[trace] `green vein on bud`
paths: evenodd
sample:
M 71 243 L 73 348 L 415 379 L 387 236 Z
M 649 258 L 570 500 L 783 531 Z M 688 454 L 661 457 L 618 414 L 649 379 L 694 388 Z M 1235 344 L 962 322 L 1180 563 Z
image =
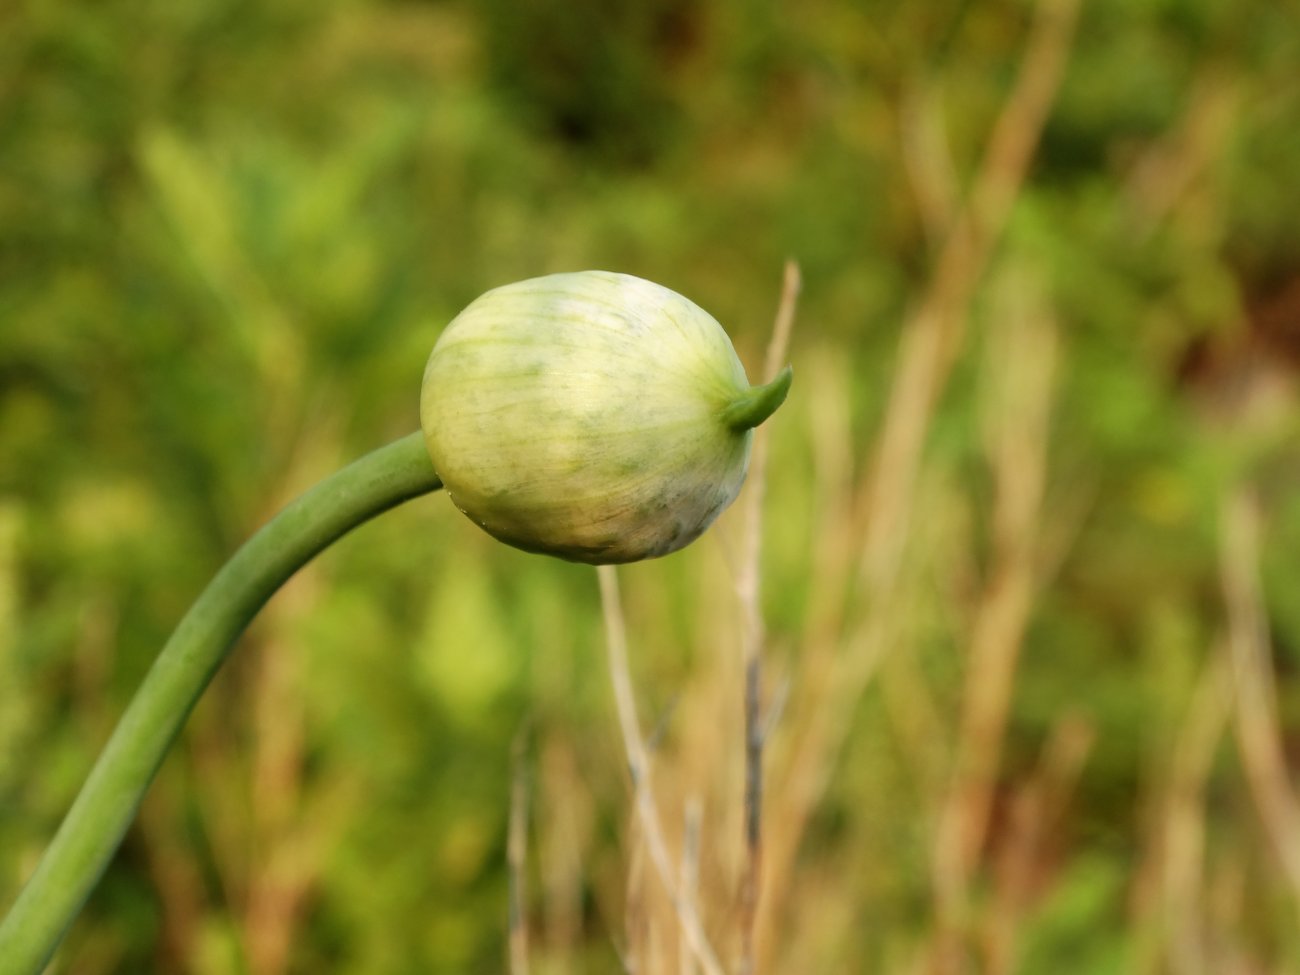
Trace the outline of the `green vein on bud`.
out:
M 773 414 L 786 398 L 792 379 L 792 367 L 788 365 L 768 384 L 752 387 L 737 397 L 723 409 L 721 416 L 725 425 L 733 431 L 741 432 L 757 427 Z

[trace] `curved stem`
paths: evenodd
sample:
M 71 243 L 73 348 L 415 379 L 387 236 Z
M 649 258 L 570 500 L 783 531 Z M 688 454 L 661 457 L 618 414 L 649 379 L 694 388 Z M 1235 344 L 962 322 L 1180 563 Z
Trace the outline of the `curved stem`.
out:
M 442 486 L 429 460 L 422 435 L 417 432 L 367 455 L 313 487 L 273 518 L 226 563 L 183 618 L 143 681 L 39 865 L 0 926 L 0 975 L 39 975 L 114 854 L 162 760 L 193 707 L 236 640 L 271 595 L 305 563 L 351 529 L 390 508 Z

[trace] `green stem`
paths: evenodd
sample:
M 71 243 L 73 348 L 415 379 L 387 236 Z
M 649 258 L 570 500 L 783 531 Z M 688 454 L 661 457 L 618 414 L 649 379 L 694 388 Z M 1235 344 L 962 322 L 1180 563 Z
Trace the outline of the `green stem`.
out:
M 196 702 L 236 640 L 271 595 L 304 564 L 351 529 L 390 508 L 442 486 L 428 458 L 422 435 L 416 432 L 362 458 L 317 485 L 289 505 L 258 532 L 226 563 L 180 622 L 135 695 L 39 865 L 0 926 L 0 975 L 39 975 L 112 858 L 164 756 Z

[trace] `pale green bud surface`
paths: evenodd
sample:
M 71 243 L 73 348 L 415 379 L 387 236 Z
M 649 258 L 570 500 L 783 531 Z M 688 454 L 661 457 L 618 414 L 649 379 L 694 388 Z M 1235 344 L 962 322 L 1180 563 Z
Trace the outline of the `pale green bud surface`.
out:
M 490 534 L 521 549 L 588 563 L 626 562 L 668 554 L 696 539 L 737 496 L 747 469 L 753 429 L 783 401 L 791 377 L 788 369 L 769 386 L 751 388 L 729 339 L 715 319 L 687 299 L 654 283 L 620 273 L 586 271 L 546 276 L 500 287 L 477 298 L 447 326 L 434 348 L 425 371 L 421 400 L 421 423 L 433 465 L 455 505 Z

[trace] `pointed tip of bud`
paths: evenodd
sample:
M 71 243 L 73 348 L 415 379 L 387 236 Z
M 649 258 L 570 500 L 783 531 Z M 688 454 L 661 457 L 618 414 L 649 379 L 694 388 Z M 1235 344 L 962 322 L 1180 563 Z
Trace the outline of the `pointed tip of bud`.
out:
M 731 429 L 738 432 L 755 428 L 769 418 L 784 401 L 791 384 L 793 372 L 792 367 L 788 365 L 770 383 L 753 387 L 740 395 L 724 408 L 722 415 L 724 423 Z

